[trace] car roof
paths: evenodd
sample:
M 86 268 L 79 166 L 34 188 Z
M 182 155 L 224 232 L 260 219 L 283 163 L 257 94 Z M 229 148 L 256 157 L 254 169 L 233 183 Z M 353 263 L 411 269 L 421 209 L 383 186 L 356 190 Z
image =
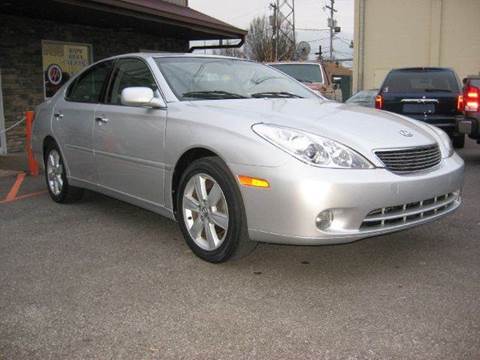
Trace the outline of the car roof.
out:
M 440 67 L 404 67 L 402 68 L 397 68 L 391 70 L 393 71 L 454 71 L 450 68 Z
M 302 62 L 298 61 L 296 62 L 293 61 L 289 62 L 269 62 L 265 64 L 270 65 L 320 65 L 320 63 L 316 62 Z
M 219 55 L 210 55 L 204 54 L 186 53 L 164 52 L 138 52 L 136 53 L 130 53 L 119 55 L 113 56 L 109 58 L 103 60 L 108 60 L 121 58 L 128 57 L 154 58 L 165 57 L 174 57 L 207 58 L 216 58 L 231 59 L 245 61 L 251 61 L 249 60 L 236 57 L 232 57 Z
M 350 98 L 361 93 L 365 93 L 370 94 L 378 93 L 379 91 L 379 89 L 363 89 L 365 90 L 360 90 L 354 93 Z

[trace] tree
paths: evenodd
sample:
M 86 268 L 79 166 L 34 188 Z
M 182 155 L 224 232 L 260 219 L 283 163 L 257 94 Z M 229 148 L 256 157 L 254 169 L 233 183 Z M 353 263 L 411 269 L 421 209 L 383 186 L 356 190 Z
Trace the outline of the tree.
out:
M 245 55 L 241 48 L 225 48 L 223 49 L 217 49 L 213 51 L 214 56 L 215 55 L 219 55 L 233 57 L 241 58 L 245 58 Z M 229 40 L 225 40 L 227 41 L 224 41 L 224 45 L 230 45 L 232 44 Z M 236 43 L 239 40 L 235 40 Z
M 281 30 L 278 31 L 278 38 L 274 39 L 273 29 L 270 25 L 267 16 L 254 18 L 250 24 L 244 47 L 244 52 L 247 58 L 261 62 L 271 62 L 275 61 L 275 53 L 277 50 L 277 60 L 280 61 L 293 60 L 294 50 L 295 50 L 294 45 L 286 34 L 291 35 L 293 30 L 284 22 L 279 19 L 277 21 L 278 26 Z M 277 43 L 277 49 L 275 52 L 275 40 Z

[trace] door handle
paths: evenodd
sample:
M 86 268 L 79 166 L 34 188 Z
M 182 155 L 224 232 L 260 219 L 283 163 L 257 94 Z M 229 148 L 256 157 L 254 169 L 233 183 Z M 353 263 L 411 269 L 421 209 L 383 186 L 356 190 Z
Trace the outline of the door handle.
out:
M 61 113 L 55 113 L 54 116 L 57 120 L 62 119 L 63 119 L 64 115 Z
M 108 123 L 109 119 L 103 116 L 99 116 L 95 118 L 96 122 L 103 123 Z

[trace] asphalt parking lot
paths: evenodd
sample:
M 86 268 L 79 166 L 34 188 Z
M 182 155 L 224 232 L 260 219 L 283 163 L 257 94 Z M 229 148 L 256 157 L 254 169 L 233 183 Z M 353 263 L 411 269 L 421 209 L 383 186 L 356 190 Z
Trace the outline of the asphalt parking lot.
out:
M 479 359 L 480 354 L 480 146 L 468 141 L 467 148 L 459 152 L 467 163 L 463 205 L 458 212 L 438 222 L 404 232 L 339 246 L 305 247 L 261 245 L 247 258 L 215 266 L 197 259 L 187 247 L 175 223 L 152 213 L 98 194 L 88 193 L 82 202 L 70 205 L 55 205 L 44 191 L 43 179 L 27 177 L 13 201 L 0 203 L 0 359 L 164 359 L 173 358 L 196 359 L 298 358 L 307 359 Z M 17 178 L 5 173 L 0 179 L 0 199 L 6 198 Z

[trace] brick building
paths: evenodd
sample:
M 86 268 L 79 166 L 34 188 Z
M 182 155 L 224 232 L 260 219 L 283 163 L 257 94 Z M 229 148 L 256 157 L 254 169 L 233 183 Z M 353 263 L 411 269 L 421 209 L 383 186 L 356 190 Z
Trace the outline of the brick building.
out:
M 245 35 L 245 31 L 189 8 L 186 0 L 49 0 L 38 1 L 18 0 L 8 0 L 0 2 L 0 153 L 23 151 L 24 127 L 20 126 L 4 134 L 3 130 L 9 127 L 22 117 L 24 111 L 31 109 L 52 95 L 60 86 L 83 67 L 102 58 L 124 53 L 143 51 L 160 51 L 183 52 L 188 51 L 190 40 L 242 39 Z

